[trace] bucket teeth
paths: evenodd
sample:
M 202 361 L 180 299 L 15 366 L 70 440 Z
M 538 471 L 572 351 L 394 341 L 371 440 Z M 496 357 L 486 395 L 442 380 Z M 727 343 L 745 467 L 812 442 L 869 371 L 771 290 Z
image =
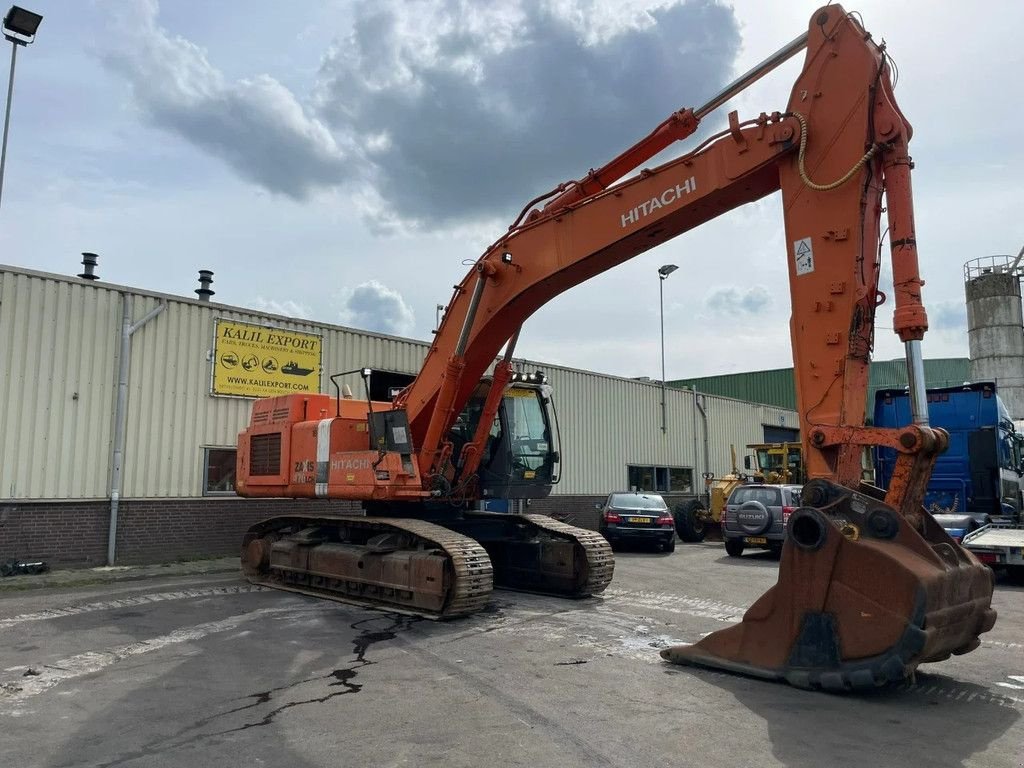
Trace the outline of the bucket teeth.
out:
M 924 526 L 924 535 L 879 500 L 816 479 L 815 484 L 824 484 L 833 503 L 826 510 L 802 506 L 791 515 L 777 583 L 750 607 L 739 624 L 711 634 L 695 644 L 670 647 L 660 653 L 668 662 L 719 669 L 766 679 L 786 681 L 798 687 L 836 691 L 879 687 L 907 679 L 920 663 L 968 652 L 979 646 L 978 636 L 994 625 L 991 572 L 932 522 Z

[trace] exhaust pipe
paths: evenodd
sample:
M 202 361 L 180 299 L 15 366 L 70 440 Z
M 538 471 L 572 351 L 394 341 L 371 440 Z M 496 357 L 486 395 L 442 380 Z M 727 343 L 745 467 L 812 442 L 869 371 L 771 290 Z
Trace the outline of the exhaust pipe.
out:
M 216 294 L 210 287 L 213 281 L 213 272 L 210 270 L 199 270 L 199 279 L 200 287 L 194 290 L 199 297 L 199 301 L 204 302 L 210 302 L 210 297 Z
M 83 271 L 76 276 L 82 279 L 92 281 L 100 279 L 94 271 L 98 263 L 98 255 L 90 252 L 82 252 L 83 259 L 81 263 L 83 264 Z

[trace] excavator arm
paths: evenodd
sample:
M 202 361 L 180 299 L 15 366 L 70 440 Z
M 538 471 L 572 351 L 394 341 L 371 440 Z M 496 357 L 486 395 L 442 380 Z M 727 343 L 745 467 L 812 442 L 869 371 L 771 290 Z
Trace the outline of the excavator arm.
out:
M 636 146 L 580 182 L 560 187 L 551 203 L 524 216 L 484 253 L 456 291 L 420 375 L 402 396 L 420 452 L 420 466 L 438 472 L 443 439 L 451 421 L 496 356 L 530 315 L 560 293 L 726 212 L 781 189 L 792 305 L 791 330 L 799 414 L 808 481 L 803 506 L 792 516 L 778 585 L 752 607 L 740 625 L 662 653 L 670 661 L 723 668 L 808 686 L 833 688 L 868 687 L 902 679 L 920 663 L 971 650 L 993 622 L 991 574 L 954 542 L 923 511 L 921 503 L 936 455 L 945 449 L 947 434 L 928 426 L 920 342 L 929 324 L 921 298 L 908 149 L 912 129 L 895 102 L 886 53 L 853 17 L 834 4 L 815 12 L 807 32 L 745 79 L 753 79 L 806 44 L 806 59 L 785 111 L 741 122 L 731 113 L 728 128 L 683 156 L 608 187 L 608 182 L 698 126 L 697 112 L 682 109 Z M 879 287 L 882 200 L 886 211 L 894 287 L 894 329 L 905 345 L 915 423 L 902 431 L 865 427 L 864 418 L 876 309 L 885 299 Z M 861 457 L 865 446 L 891 446 L 899 452 L 899 468 L 886 492 L 861 485 Z

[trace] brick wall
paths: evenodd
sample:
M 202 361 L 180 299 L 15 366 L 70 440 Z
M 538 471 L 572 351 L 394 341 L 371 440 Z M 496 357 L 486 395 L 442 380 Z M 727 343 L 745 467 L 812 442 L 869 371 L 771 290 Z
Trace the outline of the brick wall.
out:
M 238 554 L 244 530 L 262 519 L 290 511 L 323 512 L 359 512 L 360 506 L 354 502 L 296 499 L 195 498 L 191 499 L 126 499 L 120 503 L 116 551 L 118 564 L 147 564 L 195 558 Z M 77 502 L 0 502 L 0 559 L 44 559 L 53 567 L 105 565 L 106 560 L 110 502 L 101 500 Z M 604 496 L 553 496 L 546 499 L 534 499 L 526 510 L 531 513 L 547 514 L 583 528 L 597 530 L 599 513 L 594 505 L 604 501 Z M 688 497 L 666 497 L 670 507 Z
M 595 504 L 603 504 L 607 496 L 578 496 L 558 495 L 545 498 L 532 500 L 526 510 L 531 513 L 547 514 L 570 524 L 591 530 L 598 530 L 600 511 L 595 508 Z M 665 494 L 664 498 L 671 510 L 677 504 L 693 499 L 694 495 L 671 495 Z
M 287 511 L 334 512 L 359 511 L 355 503 L 305 500 L 218 498 L 122 500 L 118 511 L 117 564 L 144 564 L 239 553 L 243 532 L 255 522 Z M 108 501 L 11 503 L 0 503 L 0 559 L 44 559 L 53 567 L 104 565 L 106 561 L 110 506 Z
M 604 502 L 605 496 L 550 496 L 544 499 L 535 499 L 531 501 L 526 511 L 530 513 L 536 513 L 549 515 L 572 525 L 591 530 L 598 530 L 599 511 L 595 508 L 595 504 Z
M 0 505 L 0 560 L 43 558 L 51 564 L 60 563 L 99 565 L 105 563 L 109 514 L 109 502 L 82 501 L 46 504 L 10 502 Z

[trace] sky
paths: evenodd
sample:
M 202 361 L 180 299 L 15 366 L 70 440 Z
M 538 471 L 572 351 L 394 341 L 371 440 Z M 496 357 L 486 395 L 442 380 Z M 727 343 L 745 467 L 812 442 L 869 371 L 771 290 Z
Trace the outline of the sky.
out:
M 6 172 L 0 214 L 0 263 L 65 274 L 78 273 L 83 250 L 99 254 L 98 275 L 109 282 L 192 297 L 199 268 L 214 270 L 214 301 L 427 341 L 441 305 L 486 246 L 507 229 L 527 201 L 610 160 L 680 107 L 700 105 L 729 81 L 804 31 L 818 2 L 675 0 L 312 0 L 291 4 L 261 0 L 25 0 L 24 6 L 45 16 L 34 44 L 18 53 Z M 962 265 L 972 258 L 1017 252 L 1024 243 L 1024 145 L 1020 143 L 1023 2 L 982 2 L 972 14 L 950 0 L 864 0 L 844 7 L 859 11 L 876 40 L 884 39 L 900 70 L 895 96 L 911 124 L 917 239 L 931 328 L 923 344 L 926 358 L 968 355 Z M 527 320 L 516 352 L 523 358 L 622 376 L 661 378 L 659 265 L 680 266 L 663 284 L 667 379 L 791 366 L 786 252 L 780 196 L 776 194 L 711 221 L 566 292 Z M 669 159 L 725 125 L 729 108 L 745 119 L 784 108 L 803 59 L 798 56 L 707 118 L 700 133 L 658 158 Z M 875 359 L 901 357 L 889 302 L 877 312 Z M 0 75 L 8 73 L 4 43 Z

